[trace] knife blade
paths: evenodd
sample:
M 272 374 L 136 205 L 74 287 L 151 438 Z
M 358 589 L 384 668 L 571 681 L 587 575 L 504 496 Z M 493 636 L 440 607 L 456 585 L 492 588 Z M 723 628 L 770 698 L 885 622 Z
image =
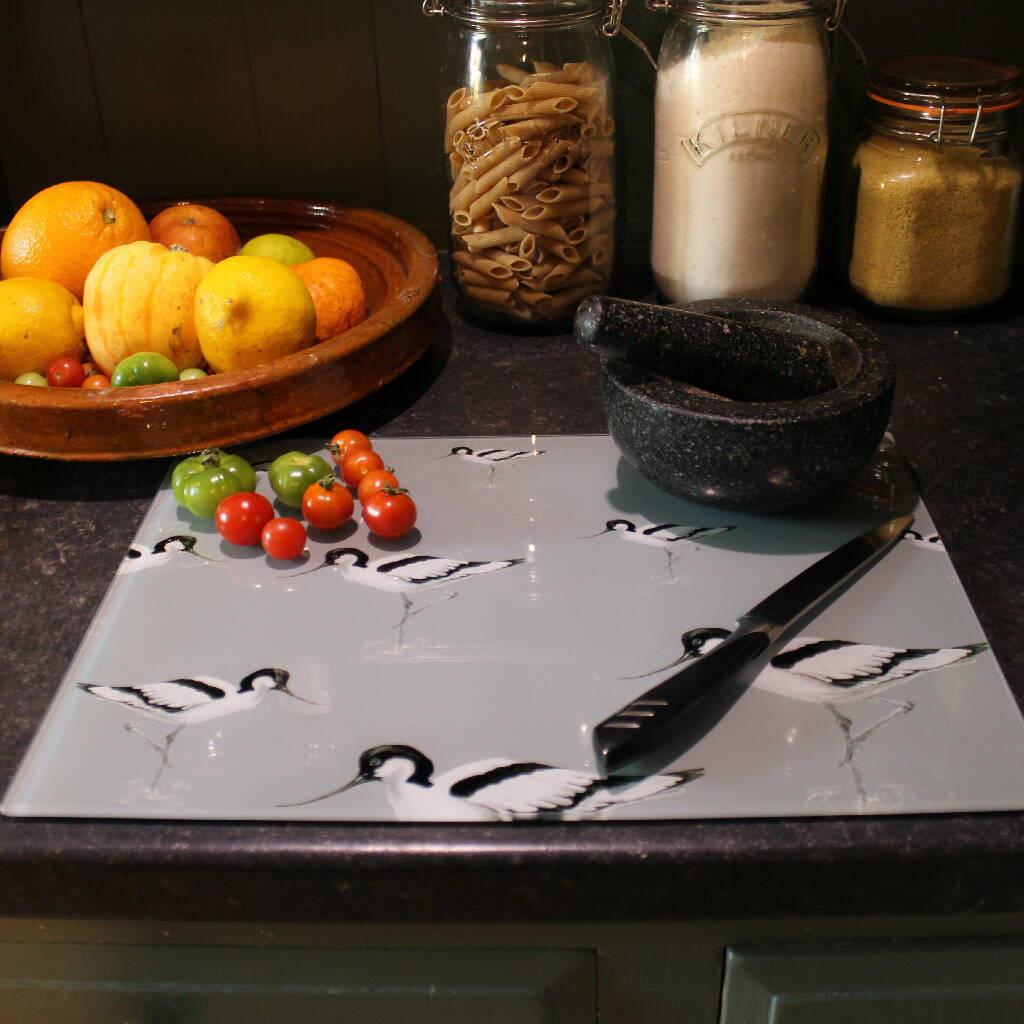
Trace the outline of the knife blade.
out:
M 836 548 L 759 602 L 738 619 L 731 634 L 717 646 L 599 723 L 593 731 L 598 770 L 609 775 L 656 751 L 679 733 L 681 726 L 703 708 L 724 682 L 731 680 L 796 622 L 810 615 L 848 582 L 883 557 L 911 525 L 914 516 L 906 515 L 884 522 Z

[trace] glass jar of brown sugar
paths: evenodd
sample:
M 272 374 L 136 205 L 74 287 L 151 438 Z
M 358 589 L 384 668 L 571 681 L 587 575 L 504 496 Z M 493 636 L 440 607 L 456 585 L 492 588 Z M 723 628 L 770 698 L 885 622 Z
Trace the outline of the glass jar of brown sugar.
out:
M 1012 116 L 1022 97 L 1019 70 L 1013 66 L 982 59 L 956 56 L 914 56 L 886 60 L 871 71 L 863 112 L 864 132 L 853 145 L 848 188 L 849 216 L 842 257 L 851 287 L 857 295 L 880 310 L 922 315 L 965 311 L 991 304 L 1005 296 L 1011 279 L 1022 165 L 1009 140 Z

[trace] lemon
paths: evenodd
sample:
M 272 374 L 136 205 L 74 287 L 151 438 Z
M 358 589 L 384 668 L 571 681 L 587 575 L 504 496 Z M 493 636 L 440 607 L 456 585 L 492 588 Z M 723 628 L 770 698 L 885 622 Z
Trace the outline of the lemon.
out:
M 268 257 L 238 254 L 214 265 L 197 287 L 194 306 L 196 331 L 202 352 L 211 369 L 217 372 L 253 368 L 311 345 L 315 341 L 316 319 L 315 308 L 308 289 L 300 277 L 282 263 Z
M 295 264 L 313 259 L 315 255 L 310 248 L 298 239 L 286 234 L 276 233 L 267 233 L 256 236 L 245 243 L 240 250 L 240 254 L 263 256 L 274 259 L 289 267 Z
M 0 379 L 11 381 L 24 373 L 33 372 L 44 375 L 49 364 L 57 357 L 70 356 L 80 360 L 86 356 L 83 310 L 76 297 L 64 286 L 50 280 L 26 277 L 13 277 L 0 281 Z

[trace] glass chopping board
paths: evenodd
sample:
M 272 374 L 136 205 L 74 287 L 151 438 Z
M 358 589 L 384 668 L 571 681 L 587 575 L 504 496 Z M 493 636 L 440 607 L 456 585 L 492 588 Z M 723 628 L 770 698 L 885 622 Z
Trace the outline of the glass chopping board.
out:
M 691 504 L 655 488 L 625 463 L 609 436 L 379 439 L 374 445 L 418 502 L 418 526 L 401 542 L 378 541 L 357 518 L 331 535 L 310 531 L 307 558 L 287 563 L 222 542 L 214 527 L 179 508 L 166 481 L 142 523 L 1 805 L 6 816 L 231 820 L 407 821 L 733 818 L 1008 810 L 1024 809 L 1024 721 L 923 504 L 915 503 L 913 528 L 879 562 L 724 691 L 713 715 L 628 778 L 598 778 L 591 731 L 596 724 L 714 643 L 739 615 L 834 547 L 893 515 L 890 470 L 901 461 L 894 449 L 828 498 L 784 515 L 748 516 Z M 265 467 L 281 450 L 321 446 L 292 441 L 245 450 L 258 467 L 258 489 L 272 498 Z

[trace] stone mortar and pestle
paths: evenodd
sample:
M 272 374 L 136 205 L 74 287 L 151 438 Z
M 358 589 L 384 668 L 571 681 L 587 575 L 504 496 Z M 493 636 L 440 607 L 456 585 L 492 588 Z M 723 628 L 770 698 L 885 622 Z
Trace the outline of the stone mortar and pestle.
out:
M 792 508 L 822 496 L 857 473 L 877 449 L 889 421 L 896 371 L 891 353 L 874 333 L 856 321 L 800 304 L 757 299 L 718 299 L 667 306 L 597 295 L 582 300 L 573 325 L 577 342 L 600 355 L 603 393 L 609 431 L 625 459 L 645 477 L 664 490 L 703 505 L 744 512 L 774 512 Z

